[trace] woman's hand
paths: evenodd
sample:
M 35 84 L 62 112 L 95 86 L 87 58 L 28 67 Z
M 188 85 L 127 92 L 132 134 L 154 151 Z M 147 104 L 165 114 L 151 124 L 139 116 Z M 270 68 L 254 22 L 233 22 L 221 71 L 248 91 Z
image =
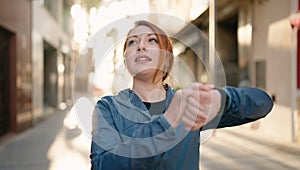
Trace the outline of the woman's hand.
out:
M 184 114 L 182 118 L 182 122 L 185 124 L 187 130 L 196 130 L 202 127 L 216 117 L 221 107 L 221 95 L 218 90 L 211 89 L 210 91 L 199 89 L 199 91 L 200 97 L 193 95 L 188 98 L 188 102 L 187 106 L 193 105 L 193 110 L 189 109 L 191 107 L 186 107 L 188 108 Z M 198 106 L 197 108 L 194 106 Z
M 207 120 L 211 120 L 208 114 L 210 109 L 211 103 L 213 97 L 211 95 L 213 91 L 213 85 L 204 85 L 200 83 L 192 83 L 187 87 L 176 92 L 172 100 L 170 105 L 165 114 L 165 117 L 172 127 L 177 127 L 180 123 L 184 123 L 186 125 L 186 129 L 190 129 L 194 130 L 198 129 L 208 122 Z

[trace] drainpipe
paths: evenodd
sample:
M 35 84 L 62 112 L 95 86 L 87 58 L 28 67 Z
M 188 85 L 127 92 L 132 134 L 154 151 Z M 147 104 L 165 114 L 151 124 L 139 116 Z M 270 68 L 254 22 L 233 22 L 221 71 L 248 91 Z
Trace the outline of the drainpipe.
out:
M 291 109 L 292 127 L 292 138 L 293 142 L 297 142 L 297 106 L 296 102 L 297 98 L 297 89 L 296 85 L 297 75 L 297 37 L 297 32 L 298 28 L 293 28 L 292 35 L 292 45 L 291 64 L 291 103 Z
M 292 14 L 290 18 L 291 20 L 291 25 L 293 29 L 292 32 L 292 39 L 291 58 L 291 106 L 292 131 L 292 140 L 293 142 L 297 142 L 298 138 L 298 122 L 297 103 L 296 103 L 298 95 L 297 94 L 297 53 L 299 49 L 298 48 L 298 30 L 300 25 L 296 22 L 298 21 L 299 23 L 300 19 L 300 13 L 295 13 L 297 14 Z M 300 7 L 298 7 L 298 0 L 293 0 L 291 4 L 292 6 L 291 5 L 292 12 L 297 11 L 300 9 Z
M 215 84 L 216 80 L 215 67 L 215 42 L 216 36 L 215 38 L 216 33 L 215 29 L 216 25 L 216 0 L 209 0 L 209 43 L 210 41 L 209 50 L 209 76 L 210 74 L 211 83 Z

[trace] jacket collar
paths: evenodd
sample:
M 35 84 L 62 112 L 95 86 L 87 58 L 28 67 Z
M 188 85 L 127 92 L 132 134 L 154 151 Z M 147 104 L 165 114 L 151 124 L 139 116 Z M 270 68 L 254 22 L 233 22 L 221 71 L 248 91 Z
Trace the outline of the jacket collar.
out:
M 146 107 L 140 98 L 135 92 L 130 89 L 127 89 L 120 91 L 118 95 L 114 97 L 116 98 L 115 99 L 123 104 L 134 109 L 136 109 L 140 110 L 140 109 L 145 112 L 149 112 L 148 111 Z M 173 97 L 175 92 L 169 85 L 165 84 L 164 87 L 166 91 L 166 109 L 167 109 Z

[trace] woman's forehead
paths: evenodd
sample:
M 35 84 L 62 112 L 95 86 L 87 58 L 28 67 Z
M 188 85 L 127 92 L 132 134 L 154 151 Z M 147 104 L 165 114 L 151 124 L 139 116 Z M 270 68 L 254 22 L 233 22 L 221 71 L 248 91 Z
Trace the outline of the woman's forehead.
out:
M 138 26 L 134 28 L 130 31 L 128 35 L 129 37 L 134 36 L 140 35 L 143 34 L 147 34 L 145 35 L 151 34 L 155 34 L 155 33 L 150 27 L 143 25 L 139 25 L 141 26 Z

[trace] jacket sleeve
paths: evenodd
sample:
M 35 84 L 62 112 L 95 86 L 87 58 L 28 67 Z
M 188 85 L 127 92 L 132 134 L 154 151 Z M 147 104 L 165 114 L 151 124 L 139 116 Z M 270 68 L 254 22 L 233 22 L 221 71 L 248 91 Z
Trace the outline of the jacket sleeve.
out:
M 216 118 L 212 120 L 212 121 L 202 128 L 202 130 L 227 127 L 236 126 L 255 121 L 266 116 L 272 109 L 273 105 L 273 102 L 267 93 L 257 88 L 247 87 L 240 88 L 232 87 L 227 86 L 221 89 L 218 89 L 221 94 L 222 98 L 223 107 L 221 107 L 221 111 Z
M 91 164 L 91 169 L 94 170 L 102 170 L 123 169 L 129 169 L 133 170 L 136 169 L 141 170 L 145 170 L 150 169 L 148 168 L 152 166 L 155 167 L 155 163 L 156 165 L 160 159 L 160 155 L 150 157 L 142 158 L 132 158 L 128 157 L 120 156 L 104 149 L 98 145 L 98 144 L 93 141 L 92 140 L 91 151 L 91 155 L 90 155 L 92 166 Z
M 110 107 L 109 103 L 102 100 L 100 100 L 97 104 L 94 111 L 93 118 L 92 144 L 91 151 L 91 155 L 92 169 L 131 169 L 135 168 L 140 169 L 146 169 L 155 165 L 158 161 L 159 154 L 162 153 L 173 144 L 172 141 L 176 142 L 178 138 L 177 130 L 173 129 L 162 115 L 155 119 L 146 123 L 131 122 L 129 129 L 132 131 L 132 136 L 121 134 L 118 129 L 125 119 L 116 119 L 113 115 L 117 111 Z M 119 126 L 115 125 L 119 122 Z M 150 133 L 154 136 L 149 136 Z

